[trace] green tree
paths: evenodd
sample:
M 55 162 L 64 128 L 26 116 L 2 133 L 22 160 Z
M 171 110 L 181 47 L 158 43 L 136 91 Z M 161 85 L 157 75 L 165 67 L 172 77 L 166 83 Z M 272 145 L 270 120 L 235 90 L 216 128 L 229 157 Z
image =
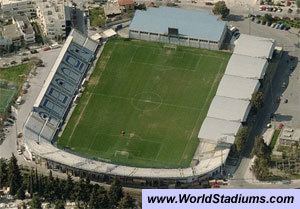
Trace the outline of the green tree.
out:
M 96 184 L 94 187 L 92 192 L 90 196 L 89 205 L 88 203 L 89 207 L 87 208 L 91 209 L 106 208 L 113 208 L 111 207 L 110 206 L 110 202 L 105 189 Z
M 17 199 L 24 200 L 26 198 L 23 184 L 18 190 L 16 195 L 17 197 Z
M 56 201 L 54 209 L 65 209 L 65 202 L 63 200 L 60 200 Z
M 27 185 L 27 190 L 30 195 L 31 199 L 33 197 L 34 189 L 33 191 L 34 187 L 33 184 L 34 184 L 33 180 L 34 182 L 33 177 L 32 170 L 31 170 L 28 176 Z
M 235 143 L 234 141 L 235 147 L 237 152 L 240 153 L 242 150 L 244 146 L 247 139 L 249 130 L 247 130 L 249 129 L 245 126 L 241 128 L 238 132 L 235 138 Z
M 252 171 L 257 179 L 261 181 L 266 180 L 268 180 L 269 177 L 271 177 L 271 173 L 269 171 L 268 166 L 269 168 L 269 163 L 267 159 L 261 157 L 257 157 L 254 162 L 254 163 L 252 167 Z
M 9 176 L 8 175 L 9 179 L 10 193 L 12 195 L 16 195 L 16 194 L 18 190 L 22 185 L 22 176 L 19 167 L 17 163 L 17 160 L 15 156 L 13 154 L 11 158 L 10 158 L 8 170 Z
M 263 92 L 259 91 L 257 92 L 252 95 L 251 101 L 252 105 L 256 108 L 256 110 L 260 109 L 263 105 L 264 97 Z
M 270 158 L 271 151 L 268 145 L 267 145 L 262 137 L 257 137 L 256 136 L 254 145 L 253 150 L 253 154 L 259 157 L 265 158 L 265 159 L 269 160 Z
M 65 194 L 67 199 L 74 201 L 75 199 L 73 193 L 74 187 L 74 183 L 72 178 L 68 173 L 67 179 L 64 190 Z
M 113 181 L 109 190 L 108 195 L 110 199 L 111 204 L 115 206 L 117 205 L 119 201 L 123 198 L 124 194 L 123 193 L 123 189 L 119 180 L 118 179 L 114 179 L 114 181 Z
M 221 15 L 222 18 L 226 18 L 229 15 L 230 11 L 227 7 L 225 2 L 223 1 L 217 1 L 219 2 L 215 3 L 213 10 L 212 10 L 215 15 Z
M 8 168 L 7 161 L 4 159 L 0 158 L 0 188 L 5 187 L 3 186 L 8 186 Z
M 268 22 L 272 22 L 273 20 L 273 19 L 272 15 L 267 13 L 268 14 L 264 14 L 263 19 L 262 17 L 263 21 Z
M 38 195 L 34 195 L 30 203 L 31 209 L 42 209 L 42 202 L 39 196 Z
M 117 208 L 122 209 L 132 209 L 136 208 L 135 201 L 127 192 L 124 197 L 120 200 L 119 205 L 119 207 Z

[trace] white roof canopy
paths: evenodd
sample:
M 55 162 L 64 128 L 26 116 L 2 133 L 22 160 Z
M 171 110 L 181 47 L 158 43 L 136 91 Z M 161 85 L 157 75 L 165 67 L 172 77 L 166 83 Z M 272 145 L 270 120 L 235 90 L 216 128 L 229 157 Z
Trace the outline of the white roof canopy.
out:
M 225 97 L 217 96 L 215 96 L 209 108 L 207 116 L 209 117 L 221 119 L 225 120 L 238 122 L 242 122 L 246 121 L 249 112 L 251 107 L 250 105 L 250 101 L 243 100 Z
M 234 143 L 235 137 L 238 131 L 241 126 L 241 123 L 219 119 L 214 118 L 206 117 L 203 123 L 202 124 L 198 137 L 200 139 L 208 140 L 216 143 L 222 141 L 232 144 Z
M 236 54 L 232 54 L 227 66 L 225 73 L 227 75 L 239 76 L 240 77 L 256 79 L 261 79 L 264 77 L 268 64 L 267 60 L 265 59 L 253 57 L 242 55 Z
M 105 30 L 103 33 L 104 37 L 108 38 L 116 35 L 117 33 L 112 29 L 107 29 L 109 30 Z
M 238 54 L 243 55 L 254 57 L 263 58 L 267 59 L 272 57 L 275 46 L 275 40 L 261 37 L 254 36 L 243 34 L 242 33 L 235 43 L 234 54 Z
M 238 99 L 249 100 L 251 99 L 253 93 L 257 91 L 261 83 L 257 80 L 239 77 L 236 76 L 224 75 L 219 85 L 216 95 L 219 96 L 234 98 Z

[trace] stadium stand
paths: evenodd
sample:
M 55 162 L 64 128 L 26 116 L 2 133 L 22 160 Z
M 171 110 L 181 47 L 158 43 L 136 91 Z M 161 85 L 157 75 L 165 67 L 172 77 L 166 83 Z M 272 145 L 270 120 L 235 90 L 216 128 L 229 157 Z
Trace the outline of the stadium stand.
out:
M 59 55 L 46 80 L 42 89 L 33 107 L 30 117 L 27 119 L 24 132 L 27 138 L 37 139 L 38 143 L 42 139 L 49 141 L 51 141 L 63 122 L 66 115 L 74 98 L 77 93 L 88 70 L 95 57 L 95 53 L 99 45 L 76 30 L 72 30 L 69 35 L 64 45 L 61 50 Z
M 150 41 L 155 41 L 164 43 L 203 48 L 214 49 L 216 50 L 221 48 L 227 29 L 226 24 L 215 16 L 204 10 L 192 10 L 179 8 L 165 7 L 161 7 L 157 8 L 149 8 L 145 11 L 137 10 L 133 19 L 129 27 L 129 37 L 132 38 Z

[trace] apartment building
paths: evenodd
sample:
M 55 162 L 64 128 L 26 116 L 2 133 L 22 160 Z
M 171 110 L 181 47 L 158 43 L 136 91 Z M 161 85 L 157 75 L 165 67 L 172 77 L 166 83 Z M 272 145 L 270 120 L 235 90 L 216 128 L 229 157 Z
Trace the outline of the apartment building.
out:
M 16 24 L 19 29 L 19 30 L 23 37 L 25 44 L 30 44 L 35 43 L 35 31 L 34 31 L 32 26 L 28 18 L 25 14 L 21 15 L 15 15 L 13 18 L 13 23 Z
M 33 18 L 36 17 L 36 1 L 34 0 L 1 0 L 0 3 L 0 11 L 4 14 L 12 15 L 19 14 L 26 14 L 29 18 Z
M 37 20 L 40 26 L 42 33 L 46 36 L 51 39 L 56 39 L 60 40 L 65 38 L 66 36 L 66 31 L 64 5 L 64 1 L 62 0 L 36 0 L 38 1 L 37 6 Z

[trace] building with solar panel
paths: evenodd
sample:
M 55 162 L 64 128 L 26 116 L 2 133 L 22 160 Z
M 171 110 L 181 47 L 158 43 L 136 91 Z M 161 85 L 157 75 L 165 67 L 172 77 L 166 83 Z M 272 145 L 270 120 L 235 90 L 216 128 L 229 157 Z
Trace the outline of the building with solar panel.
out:
M 191 10 L 179 8 L 165 7 L 161 7 L 157 8 L 150 8 L 145 11 L 137 10 L 133 19 L 129 27 L 129 37 L 136 39 L 179 45 L 217 50 L 221 48 L 227 29 L 225 22 L 219 20 L 217 16 L 215 16 L 204 10 Z

